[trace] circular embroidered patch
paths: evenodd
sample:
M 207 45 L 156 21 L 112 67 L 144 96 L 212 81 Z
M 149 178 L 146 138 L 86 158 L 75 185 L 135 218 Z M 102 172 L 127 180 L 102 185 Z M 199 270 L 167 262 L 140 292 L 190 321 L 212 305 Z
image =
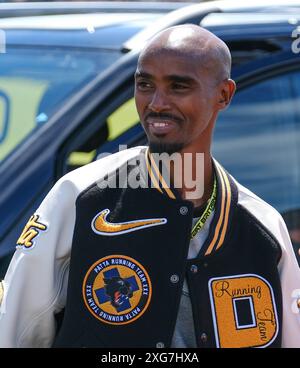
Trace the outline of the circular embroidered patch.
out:
M 82 291 L 85 304 L 91 314 L 98 319 L 107 324 L 119 325 L 131 323 L 140 317 L 146 310 L 150 302 L 152 290 L 151 283 L 148 273 L 140 263 L 129 257 L 122 255 L 112 255 L 103 258 L 94 263 L 88 271 L 84 279 Z

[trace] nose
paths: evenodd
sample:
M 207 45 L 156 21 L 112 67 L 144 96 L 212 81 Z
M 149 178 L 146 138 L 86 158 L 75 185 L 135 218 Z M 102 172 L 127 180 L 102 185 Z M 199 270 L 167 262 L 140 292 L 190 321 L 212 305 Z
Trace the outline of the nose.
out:
M 149 110 L 150 110 L 157 113 L 170 109 L 170 103 L 167 96 L 163 93 L 165 92 L 156 89 L 152 96 L 152 98 L 148 106 Z

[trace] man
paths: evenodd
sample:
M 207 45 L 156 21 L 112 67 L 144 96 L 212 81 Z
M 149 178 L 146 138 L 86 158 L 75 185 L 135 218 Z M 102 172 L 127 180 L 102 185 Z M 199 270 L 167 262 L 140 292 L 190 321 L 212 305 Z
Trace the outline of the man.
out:
M 210 150 L 213 130 L 219 112 L 229 104 L 235 90 L 235 84 L 230 78 L 230 54 L 226 44 L 209 32 L 192 24 L 166 29 L 152 39 L 140 54 L 135 79 L 135 96 L 138 113 L 149 140 L 149 147 L 139 147 L 117 153 L 68 174 L 57 183 L 25 227 L 4 281 L 4 296 L 1 307 L 0 346 L 9 347 L 210 347 L 300 347 L 300 326 L 298 306 L 300 275 L 286 227 L 280 215 L 272 208 L 234 180 L 211 156 Z M 64 309 L 62 326 L 56 330 L 55 315 Z M 187 179 L 196 178 L 191 184 Z

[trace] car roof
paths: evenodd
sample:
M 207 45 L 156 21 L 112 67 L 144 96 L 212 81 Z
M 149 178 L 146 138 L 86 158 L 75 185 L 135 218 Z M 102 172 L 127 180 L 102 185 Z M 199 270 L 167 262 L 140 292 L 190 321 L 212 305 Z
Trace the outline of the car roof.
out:
M 5 31 L 7 47 L 13 46 L 26 47 L 31 46 L 35 47 L 42 46 L 68 47 L 116 49 L 120 50 L 123 43 L 135 34 L 169 12 L 187 5 L 186 3 L 139 3 L 134 2 L 72 3 L 59 2 L 57 3 L 35 3 L 13 4 L 0 4 L 0 29 Z
M 291 27 L 298 23 L 300 11 L 300 5 L 299 0 L 253 0 L 250 5 L 246 3 L 237 4 L 235 0 L 223 0 L 194 4 L 190 3 L 109 2 L 83 2 L 25 3 L 14 3 L 0 4 L 0 28 L 6 32 L 6 45 L 33 46 L 47 46 L 64 47 L 97 48 L 116 49 L 125 52 L 140 49 L 149 38 L 159 31 L 173 25 L 189 22 L 199 24 L 223 36 L 242 37 L 243 32 L 249 35 L 249 31 L 259 34 L 261 32 L 268 33 L 267 23 L 273 31 L 276 23 L 277 33 L 290 31 Z
M 230 28 L 233 28 L 229 20 L 234 19 L 240 27 L 237 35 L 239 35 L 243 27 L 247 24 L 257 25 L 255 18 L 259 19 L 265 25 L 269 22 L 270 25 L 276 22 L 287 23 L 289 19 L 293 19 L 293 25 L 298 21 L 297 14 L 300 15 L 300 4 L 299 0 L 253 0 L 249 3 L 236 2 L 236 0 L 222 0 L 218 1 L 213 1 L 190 5 L 178 10 L 169 13 L 135 35 L 124 44 L 124 50 L 137 50 L 143 47 L 146 41 L 152 37 L 153 35 L 166 28 L 177 24 L 192 23 L 207 27 L 215 27 L 217 21 L 222 23 L 224 32 Z M 206 22 L 207 17 L 210 17 L 210 23 Z M 251 13 L 252 17 L 247 18 Z M 215 17 L 211 17 L 214 13 Z
M 254 11 L 241 14 L 236 12 L 226 13 L 212 13 L 206 16 L 201 22 L 201 26 L 206 27 L 235 27 L 251 25 L 255 26 L 265 24 L 263 25 L 269 24 L 271 25 L 281 23 L 283 24 L 288 23 L 294 25 L 296 25 L 300 16 L 300 8 L 296 11 L 284 13 L 258 13 Z
M 284 43 L 288 42 L 290 47 L 292 32 L 295 28 L 300 20 L 300 6 L 297 11 L 293 11 L 293 13 L 271 13 L 248 12 L 242 14 L 233 12 L 227 13 L 212 13 L 208 15 L 201 21 L 200 25 L 208 29 L 225 40 L 231 40 L 256 39 L 266 40 L 267 38 L 272 37 L 274 42 Z
M 74 47 L 84 49 L 90 48 L 121 49 L 122 44 L 128 39 L 141 30 L 157 20 L 160 14 L 154 13 L 116 13 L 112 14 L 100 13 L 89 13 L 87 14 L 74 14 L 52 15 L 32 16 L 16 18 L 6 18 L 0 19 L 0 29 L 5 31 L 7 47 L 11 46 L 28 47 L 26 46 L 43 47 Z
M 124 23 L 140 20 L 154 19 L 157 18 L 157 13 L 139 13 L 141 12 L 125 13 L 120 12 L 112 13 L 101 12 L 99 13 L 69 14 L 44 15 L 38 16 L 14 17 L 4 18 L 0 19 L 0 27 L 4 30 L 14 30 L 18 29 L 27 30 L 76 30 L 85 29 L 89 27 L 98 28 L 102 28 Z
M 79 14 L 100 12 L 104 11 L 107 13 L 119 12 L 123 13 L 128 12 L 139 12 L 166 13 L 179 8 L 190 3 L 187 2 L 158 2 L 120 1 L 105 1 L 101 2 L 91 1 L 87 2 L 83 1 L 69 2 L 58 1 L 56 2 L 41 2 L 9 3 L 0 3 L 0 18 L 9 17 L 17 17 L 39 15 L 71 14 Z

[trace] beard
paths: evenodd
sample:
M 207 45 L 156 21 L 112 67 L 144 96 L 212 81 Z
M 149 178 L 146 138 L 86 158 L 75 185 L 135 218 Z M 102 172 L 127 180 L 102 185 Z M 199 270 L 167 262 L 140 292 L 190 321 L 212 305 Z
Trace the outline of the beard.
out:
M 159 154 L 166 153 L 170 155 L 176 152 L 177 152 L 181 151 L 184 147 L 184 144 L 182 143 L 171 143 L 157 142 L 149 141 L 149 146 L 151 153 L 157 153 Z

